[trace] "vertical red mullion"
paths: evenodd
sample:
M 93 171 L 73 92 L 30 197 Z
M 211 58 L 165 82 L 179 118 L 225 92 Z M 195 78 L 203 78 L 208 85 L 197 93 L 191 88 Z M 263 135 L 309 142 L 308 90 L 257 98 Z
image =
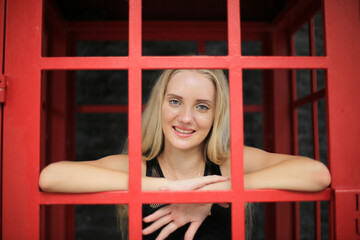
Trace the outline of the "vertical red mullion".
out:
M 197 44 L 198 42 L 198 53 L 201 55 L 205 55 L 206 53 L 206 49 L 205 40 L 203 39 L 198 39 Z
M 320 157 L 319 154 L 319 144 L 318 125 L 318 121 L 317 114 L 318 116 L 317 102 L 312 102 L 312 110 L 313 130 L 313 146 L 314 158 L 318 161 Z M 316 55 L 315 50 L 315 37 L 314 22 L 313 17 L 312 17 L 309 22 L 309 33 L 310 39 L 309 37 L 310 43 L 310 52 L 311 56 L 315 56 Z M 311 88 L 312 94 L 316 93 L 317 89 L 317 80 L 316 69 L 311 69 Z
M 141 56 L 142 32 L 141 26 L 142 26 L 141 0 L 131 0 L 129 3 L 129 58 L 130 64 L 128 76 L 129 96 L 128 102 L 129 106 L 128 126 L 129 152 L 129 188 L 128 192 L 130 196 L 131 202 L 129 202 L 129 240 L 138 240 L 142 238 L 142 234 L 141 193 L 141 112 L 141 68 L 140 64 Z
M 297 100 L 297 87 L 296 70 L 292 69 L 291 72 L 291 90 L 292 102 L 291 106 L 292 110 L 292 127 L 293 133 L 292 131 L 293 137 L 293 152 L 294 156 L 299 154 L 298 139 L 298 127 L 297 108 L 295 107 L 295 103 Z M 298 240 L 300 237 L 300 209 L 299 202 L 294 203 L 294 214 L 295 222 L 294 220 L 295 226 L 294 225 L 295 232 L 295 240 Z M 291 56 L 295 56 L 295 50 L 294 37 L 292 34 L 290 37 L 289 35 L 290 47 L 290 52 Z
M 318 114 L 317 101 L 313 101 L 311 106 L 312 112 L 312 126 L 313 152 L 313 156 L 315 160 L 320 160 L 319 151 L 319 146 L 318 123 Z M 315 236 L 317 240 L 321 240 L 321 221 L 320 202 L 316 200 L 315 205 Z M 315 36 L 314 21 L 313 17 L 311 17 L 308 24 L 309 37 L 310 55 L 315 56 L 316 55 L 315 48 Z M 313 95 L 317 90 L 317 82 L 316 69 L 311 69 L 311 91 Z
M 238 67 L 230 67 L 229 70 L 230 115 L 231 149 L 231 166 L 232 186 L 232 190 L 234 193 L 234 197 L 232 200 L 232 239 L 244 239 L 245 235 L 244 200 L 243 164 L 243 146 L 244 142 L 243 137 L 243 102 L 242 95 L 238 92 L 242 93 L 242 68 Z M 228 54 L 230 58 L 236 61 L 240 58 L 241 54 L 240 19 L 240 0 L 227 0 L 228 28 Z M 231 65 L 236 66 L 237 64 Z
M 4 57 L 4 44 L 5 38 L 4 40 L 5 34 L 5 0 L 0 0 L 0 51 L 0 74 L 4 73 L 3 63 Z M 3 171 L 2 166 L 3 159 L 2 152 L 2 141 L 3 135 L 2 137 L 3 129 L 3 104 L 0 104 L 0 206 L 2 206 L 2 171 Z M 0 232 L 2 232 L 2 222 L 0 218 Z M 0 216 L 2 216 L 2 207 L 0 209 Z
M 329 238 L 330 240 L 334 240 L 335 238 L 335 201 L 334 199 L 330 201 L 329 200 L 328 209 L 328 217 L 329 215 L 328 224 L 329 227 L 328 232 Z M 330 160 L 330 154 L 329 133 L 329 124 L 328 103 L 328 69 L 326 69 L 324 78 L 325 82 L 325 90 L 326 112 L 326 124 L 327 130 L 326 128 L 327 140 L 327 146 L 328 160 Z M 321 7 L 322 14 L 323 40 L 323 46 L 324 56 L 328 56 L 327 45 L 327 18 L 326 20 L 327 15 L 325 13 L 325 2 L 326 1 L 322 0 Z M 328 161 L 328 167 L 332 173 L 332 170 L 331 161 Z
M 4 65 L 3 59 L 4 61 L 4 51 L 5 31 L 5 0 L 0 0 L 0 37 L 0 74 L 3 74 L 4 72 L 3 63 Z M 1 178 L 0 180 L 1 182 Z
M 237 57 L 241 56 L 241 36 L 240 15 L 240 1 L 238 0 L 228 0 L 227 2 L 228 26 L 228 55 L 232 57 Z
M 326 51 L 328 66 L 327 73 L 326 90 L 327 129 L 329 156 L 329 164 L 332 176 L 332 187 L 334 190 L 334 197 L 336 204 L 333 205 L 335 213 L 335 239 L 355 239 L 359 237 L 354 230 L 355 206 L 350 211 L 350 206 L 354 204 L 353 198 L 348 200 L 346 205 L 344 201 L 338 202 L 342 197 L 346 196 L 346 191 L 351 188 L 360 191 L 359 183 L 360 179 L 359 171 L 360 163 L 358 160 L 360 156 L 359 148 L 360 134 L 353 134 L 360 132 L 360 125 L 357 123 L 360 116 L 360 106 L 358 103 L 360 99 L 359 91 L 360 85 L 358 78 L 360 71 L 358 64 L 360 60 L 360 50 L 359 46 L 360 38 L 360 27 L 359 14 L 360 2 L 357 0 L 350 0 L 343 4 L 343 2 L 332 0 L 323 1 L 325 27 Z M 346 83 L 338 80 L 340 79 L 346 79 Z
M 2 239 L 39 239 L 39 221 L 40 217 L 39 202 L 37 198 L 38 192 L 38 185 L 40 150 L 40 126 L 41 104 L 41 74 L 39 64 L 41 53 L 42 11 L 42 0 L 13 0 L 7 1 L 6 18 L 6 31 L 5 74 L 12 77 L 7 80 L 12 82 L 10 89 L 12 94 L 8 94 L 6 104 L 4 108 L 4 120 L 3 147 L 3 226 Z

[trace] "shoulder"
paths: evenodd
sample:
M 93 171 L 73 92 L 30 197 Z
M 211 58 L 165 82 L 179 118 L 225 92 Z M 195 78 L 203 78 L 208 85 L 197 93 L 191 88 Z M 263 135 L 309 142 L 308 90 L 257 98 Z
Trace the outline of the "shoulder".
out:
M 88 161 L 82 162 L 85 164 L 111 169 L 119 171 L 128 172 L 129 170 L 129 159 L 128 155 L 123 154 L 119 154 L 117 155 L 111 155 L 92 161 Z M 142 174 L 143 176 L 146 171 L 146 164 L 145 160 L 141 160 L 142 162 Z

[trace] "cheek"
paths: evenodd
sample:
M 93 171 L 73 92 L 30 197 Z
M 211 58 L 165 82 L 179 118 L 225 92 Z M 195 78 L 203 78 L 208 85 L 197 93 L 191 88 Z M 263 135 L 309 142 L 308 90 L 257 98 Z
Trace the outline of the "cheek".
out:
M 168 107 L 169 106 L 163 105 L 162 110 L 162 124 L 166 124 L 170 122 L 168 121 L 172 121 L 175 118 L 176 114 L 176 109 Z
M 213 123 L 213 116 L 214 115 L 210 114 L 205 116 L 203 115 L 202 115 L 197 118 L 198 122 L 197 120 L 199 126 L 203 128 L 211 128 L 211 127 Z

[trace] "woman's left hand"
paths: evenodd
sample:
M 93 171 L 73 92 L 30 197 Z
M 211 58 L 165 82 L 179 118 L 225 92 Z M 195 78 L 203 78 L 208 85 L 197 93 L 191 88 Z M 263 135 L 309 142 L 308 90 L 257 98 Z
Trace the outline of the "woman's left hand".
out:
M 185 224 L 190 223 L 190 225 L 185 235 L 184 240 L 192 240 L 195 234 L 200 226 L 207 216 L 211 214 L 212 203 L 196 203 L 194 204 L 171 204 L 161 208 L 154 213 L 144 218 L 144 222 L 154 222 L 142 231 L 144 235 L 150 234 L 162 227 L 165 226 L 161 231 L 155 240 L 160 240 L 164 239 L 177 229 Z

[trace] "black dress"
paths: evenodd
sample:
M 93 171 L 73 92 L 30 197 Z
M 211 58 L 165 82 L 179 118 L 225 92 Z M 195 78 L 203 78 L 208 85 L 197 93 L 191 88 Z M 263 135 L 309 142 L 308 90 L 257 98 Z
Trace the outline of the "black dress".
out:
M 199 240 L 224 240 L 231 239 L 231 208 L 223 208 L 216 204 L 212 204 L 211 215 L 207 217 L 199 228 L 195 235 L 194 239 Z M 151 177 L 160 177 L 164 178 L 162 171 L 158 162 L 157 158 L 151 160 L 146 162 L 146 176 Z M 189 226 L 189 223 L 179 228 L 171 234 L 165 239 L 176 240 L 183 240 L 186 232 Z M 211 175 L 221 175 L 220 166 L 208 161 L 205 166 L 204 176 Z M 143 218 L 153 213 L 165 205 L 147 204 L 142 206 Z M 144 235 L 142 239 L 148 240 L 152 240 L 156 238 L 159 234 L 162 229 L 161 227 L 160 229 L 149 235 Z M 143 229 L 150 225 L 152 223 L 143 223 Z

